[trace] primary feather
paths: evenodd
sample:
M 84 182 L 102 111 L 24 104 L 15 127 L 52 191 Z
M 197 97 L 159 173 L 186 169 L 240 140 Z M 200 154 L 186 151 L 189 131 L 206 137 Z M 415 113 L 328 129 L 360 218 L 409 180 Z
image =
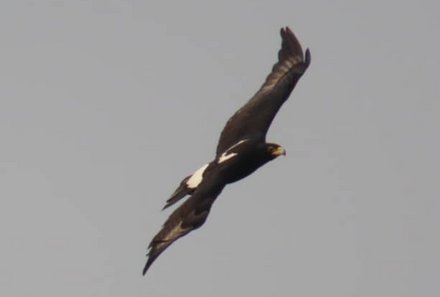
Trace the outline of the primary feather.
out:
M 221 133 L 216 152 L 217 156 L 233 144 L 242 139 L 251 138 L 257 138 L 264 141 L 268 130 L 273 119 L 282 105 L 287 99 L 298 81 L 308 67 L 311 61 L 310 51 L 307 49 L 304 56 L 302 48 L 292 31 L 288 28 L 281 28 L 282 45 L 278 55 L 278 61 L 273 67 L 271 72 L 257 93 L 227 121 L 226 125 Z
M 181 206 L 174 210 L 149 245 L 148 259 L 143 271 L 144 275 L 157 257 L 175 241 L 203 225 L 215 200 L 227 184 L 237 181 L 247 176 L 268 162 L 285 153 L 284 149 L 278 144 L 266 143 L 265 138 L 270 125 L 279 109 L 289 96 L 298 81 L 310 64 L 311 58 L 308 48 L 304 54 L 302 48 L 297 39 L 290 29 L 286 27 L 281 29 L 282 44 L 278 56 L 278 61 L 273 67 L 259 91 L 241 108 L 228 120 L 221 134 L 217 147 L 215 159 L 198 170 L 193 174 L 184 178 L 176 190 L 167 201 L 164 208 L 169 207 L 186 196 L 191 195 Z

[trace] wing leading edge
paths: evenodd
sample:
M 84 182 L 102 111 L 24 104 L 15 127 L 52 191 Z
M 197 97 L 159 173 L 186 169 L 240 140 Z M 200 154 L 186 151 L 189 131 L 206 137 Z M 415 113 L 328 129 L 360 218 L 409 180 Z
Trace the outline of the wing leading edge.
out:
M 310 51 L 307 49 L 304 55 L 301 45 L 291 30 L 287 27 L 281 29 L 282 45 L 278 55 L 278 62 L 273 66 L 272 70 L 259 90 L 252 98 L 229 119 L 222 132 L 217 146 L 216 155 L 219 156 L 228 148 L 242 139 L 260 139 L 264 141 L 267 132 L 276 114 L 282 105 L 287 99 L 298 81 L 309 66 L 311 59 Z

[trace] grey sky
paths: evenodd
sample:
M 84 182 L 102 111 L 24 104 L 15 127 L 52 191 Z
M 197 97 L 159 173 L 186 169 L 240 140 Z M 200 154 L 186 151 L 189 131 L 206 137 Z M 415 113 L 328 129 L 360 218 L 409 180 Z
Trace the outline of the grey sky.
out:
M 0 255 L 0 296 L 294 296 L 431 297 L 440 295 L 438 277 L 440 273 L 439 137 L 440 109 L 438 90 L 440 59 L 440 18 L 438 1 L 205 1 L 153 1 L 129 0 L 35 1 L 0 1 L 0 62 L 0 230 L 2 251 Z M 269 140 L 284 145 L 288 157 L 275 160 L 247 179 L 227 187 L 216 202 L 205 226 L 175 243 L 154 264 L 145 279 L 141 275 L 147 244 L 170 213 L 159 210 L 182 178 L 213 157 L 218 136 L 226 120 L 258 89 L 274 63 L 280 45 L 279 28 L 288 25 L 293 29 L 303 46 L 312 49 L 312 64 L 277 117 L 269 133 Z

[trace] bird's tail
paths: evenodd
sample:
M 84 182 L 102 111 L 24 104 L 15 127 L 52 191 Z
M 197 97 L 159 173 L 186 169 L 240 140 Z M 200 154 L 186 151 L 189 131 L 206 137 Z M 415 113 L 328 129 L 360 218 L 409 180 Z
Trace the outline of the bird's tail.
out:
M 162 210 L 163 210 L 169 207 L 177 202 L 187 195 L 191 195 L 194 191 L 194 189 L 188 187 L 187 182 L 191 176 L 189 176 L 182 180 L 182 181 L 179 186 L 170 197 L 166 202 L 166 204 L 163 208 Z

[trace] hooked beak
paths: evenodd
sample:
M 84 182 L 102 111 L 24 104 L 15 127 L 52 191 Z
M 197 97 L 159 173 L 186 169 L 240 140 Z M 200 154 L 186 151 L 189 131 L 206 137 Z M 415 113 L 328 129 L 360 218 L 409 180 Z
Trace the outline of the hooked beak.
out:
M 281 155 L 285 156 L 286 155 L 286 151 L 283 147 L 279 146 L 281 147 L 277 147 L 273 152 L 272 150 L 272 155 L 276 157 L 280 156 Z

